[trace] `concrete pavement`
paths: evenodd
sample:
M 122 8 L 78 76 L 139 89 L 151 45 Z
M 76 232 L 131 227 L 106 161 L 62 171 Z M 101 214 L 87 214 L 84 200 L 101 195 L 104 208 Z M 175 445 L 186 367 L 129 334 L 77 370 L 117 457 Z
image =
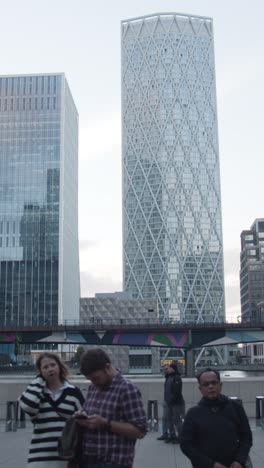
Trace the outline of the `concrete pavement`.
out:
M 134 466 L 134 468 L 160 468 L 165 465 L 168 468 L 191 468 L 190 462 L 182 453 L 178 445 L 165 444 L 164 442 L 155 440 L 159 434 L 155 432 L 149 432 L 144 439 L 137 442 L 136 456 Z M 0 427 L 0 468 L 22 468 L 26 466 L 27 453 L 31 434 L 31 423 L 27 421 L 27 427 L 24 429 L 18 429 L 17 432 L 4 432 L 4 424 L 2 423 Z M 251 423 L 253 434 L 254 444 L 251 452 L 251 456 L 254 468 L 264 468 L 264 430 L 256 426 L 254 418 Z

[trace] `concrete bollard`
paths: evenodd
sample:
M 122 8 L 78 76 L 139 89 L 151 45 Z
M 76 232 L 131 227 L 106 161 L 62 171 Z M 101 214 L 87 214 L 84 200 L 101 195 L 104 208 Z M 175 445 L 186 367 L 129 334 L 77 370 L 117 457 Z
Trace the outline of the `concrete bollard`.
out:
M 147 410 L 147 414 L 148 430 L 152 432 L 158 432 L 159 429 L 158 424 L 158 401 L 156 400 L 148 400 Z
M 17 428 L 24 428 L 26 427 L 26 423 L 25 412 L 20 408 L 19 403 L 17 400 L 15 401 L 7 401 L 6 406 L 6 424 L 5 431 L 8 432 L 13 431 L 13 432 L 17 431 Z
M 242 405 L 243 405 L 243 403 L 242 399 L 241 399 L 237 397 L 233 396 L 234 397 L 230 397 L 228 398 L 239 403 Z
M 18 402 L 16 401 L 7 401 L 6 406 L 6 432 L 8 432 L 13 431 L 13 432 L 17 431 L 17 422 L 16 418 L 17 412 L 17 408 Z
M 256 396 L 256 418 L 257 420 L 264 416 L 263 413 L 262 408 L 263 404 L 264 396 Z

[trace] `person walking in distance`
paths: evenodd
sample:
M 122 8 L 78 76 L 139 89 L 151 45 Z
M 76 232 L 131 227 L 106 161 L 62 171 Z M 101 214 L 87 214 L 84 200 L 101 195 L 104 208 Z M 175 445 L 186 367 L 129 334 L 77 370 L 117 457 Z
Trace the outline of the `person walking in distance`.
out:
M 252 435 L 247 417 L 242 405 L 238 402 L 232 400 L 221 393 L 222 385 L 219 372 L 213 369 L 208 368 L 200 373 L 197 378 L 202 397 L 199 403 L 188 411 L 182 429 L 180 446 L 182 451 L 191 461 L 193 468 L 243 468 L 247 466 L 249 452 L 252 445 Z
M 179 441 L 179 437 L 185 412 L 185 404 L 182 393 L 182 380 L 178 370 L 177 362 L 173 362 L 169 365 L 165 365 L 163 369 L 165 377 L 164 390 L 163 412 L 162 425 L 162 435 L 156 439 L 159 440 L 163 440 L 167 443 L 175 443 Z
M 167 440 L 164 441 L 167 443 L 175 443 L 179 442 L 179 438 L 181 433 L 182 426 L 185 413 L 185 402 L 182 393 L 182 380 L 179 372 L 178 367 L 176 362 L 172 362 L 168 367 L 166 371 L 164 391 L 164 399 L 167 405 L 168 409 L 168 416 L 169 436 Z
M 22 409 L 30 416 L 34 426 L 33 430 L 33 434 L 29 450 L 27 468 L 67 468 L 67 461 L 61 460 L 58 453 L 58 441 L 66 421 L 69 418 L 77 411 L 82 408 L 84 402 L 84 398 L 79 388 L 74 386 L 67 379 L 68 371 L 65 365 L 56 353 L 43 352 L 38 358 L 36 364 L 38 374 L 23 393 L 20 398 L 19 402 Z
M 168 411 L 169 411 L 167 403 L 164 398 L 162 405 L 163 406 L 162 425 L 162 432 L 161 436 L 157 437 L 157 440 L 162 440 L 166 441 L 169 437 L 168 415 Z M 165 378 L 166 378 L 168 367 L 168 365 L 164 365 L 162 368 Z
M 143 438 L 147 430 L 147 421 L 140 392 L 134 384 L 123 377 L 120 372 L 112 366 L 109 356 L 104 350 L 98 348 L 86 351 L 81 357 L 81 373 L 92 382 L 88 389 L 87 397 L 83 407 L 83 411 L 78 411 L 75 415 L 76 420 L 83 430 L 80 468 L 131 468 L 133 464 L 136 440 Z

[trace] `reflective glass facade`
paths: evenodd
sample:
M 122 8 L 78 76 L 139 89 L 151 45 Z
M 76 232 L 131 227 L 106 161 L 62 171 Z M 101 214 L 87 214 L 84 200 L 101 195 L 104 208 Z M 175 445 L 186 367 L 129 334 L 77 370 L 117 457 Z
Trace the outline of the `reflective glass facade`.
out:
M 242 231 L 241 236 L 240 270 L 240 286 L 241 308 L 241 316 L 242 322 L 259 321 L 264 321 L 264 218 L 257 218 L 254 222 L 249 230 Z
M 122 121 L 123 139 L 122 143 L 123 183 L 123 290 L 131 292 L 134 298 L 157 298 L 161 317 L 178 321 L 221 321 L 225 318 L 223 267 L 223 254 L 218 140 L 214 56 L 212 19 L 170 13 L 153 15 L 122 21 Z
M 77 194 L 78 186 L 78 115 L 65 78 L 63 74 L 54 75 L 8 76 L 0 76 L 0 324 L 32 325 L 55 323 L 64 319 L 77 318 L 79 314 L 79 282 Z

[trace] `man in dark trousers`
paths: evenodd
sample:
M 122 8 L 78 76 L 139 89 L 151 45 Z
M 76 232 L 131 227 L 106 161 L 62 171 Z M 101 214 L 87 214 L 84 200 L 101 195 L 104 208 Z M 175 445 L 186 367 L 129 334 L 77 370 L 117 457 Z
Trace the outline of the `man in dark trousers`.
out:
M 203 397 L 197 405 L 188 411 L 182 429 L 180 446 L 183 452 L 191 461 L 193 468 L 245 468 L 249 452 L 252 445 L 252 435 L 247 416 L 241 404 L 221 394 L 222 385 L 219 372 L 213 369 L 206 369 L 198 375 L 199 388 Z
M 169 437 L 165 439 L 165 443 L 178 443 L 180 435 L 185 411 L 185 404 L 182 393 L 182 380 L 180 375 L 178 371 L 177 362 L 173 362 L 167 366 L 165 377 L 164 394 L 164 400 L 167 406 L 168 412 L 168 417 Z
M 162 426 L 162 432 L 161 436 L 157 437 L 157 440 L 162 440 L 166 441 L 169 437 L 168 416 L 168 406 L 165 400 L 163 400 L 163 407 Z M 168 371 L 168 366 L 167 364 L 163 366 L 162 370 L 164 374 L 164 375 L 166 379 L 167 369 Z

